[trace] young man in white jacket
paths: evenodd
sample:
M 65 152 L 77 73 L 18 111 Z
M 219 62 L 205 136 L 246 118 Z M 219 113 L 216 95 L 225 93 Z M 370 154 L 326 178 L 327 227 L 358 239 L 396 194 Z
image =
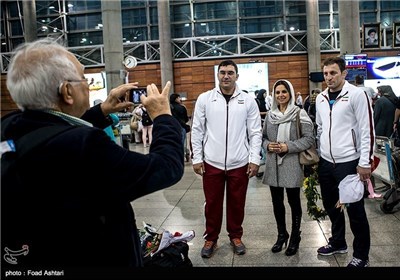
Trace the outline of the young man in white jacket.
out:
M 216 247 L 222 224 L 224 193 L 226 187 L 226 218 L 228 234 L 235 253 L 240 255 L 246 252 L 245 246 L 241 240 L 243 233 L 242 223 L 244 219 L 244 212 L 247 188 L 249 179 L 257 174 L 260 161 L 260 154 L 262 137 L 260 113 L 255 98 L 239 89 L 236 83 L 239 76 L 237 64 L 230 60 L 226 60 L 221 62 L 218 68 L 218 74 L 219 86 L 209 91 L 200 94 L 195 105 L 192 127 L 191 140 L 193 152 L 193 166 L 194 172 L 202 176 L 205 199 L 205 210 L 206 228 L 204 234 L 205 244 L 201 251 L 201 257 L 206 258 L 211 257 Z
M 337 204 L 339 200 L 339 184 L 347 175 L 358 174 L 361 181 L 365 181 L 371 177 L 371 165 L 373 161 L 374 135 L 373 113 L 369 97 L 363 90 L 348 83 L 345 79 L 347 73 L 345 69 L 345 61 L 339 57 L 332 57 L 324 61 L 323 71 L 327 89 L 318 95 L 316 101 L 316 112 L 317 136 L 319 140 L 320 160 L 318 168 L 319 172 L 319 180 L 324 208 L 328 213 L 331 223 L 332 236 L 327 245 L 318 249 L 318 255 L 329 255 L 347 253 L 347 244 L 345 238 L 345 214 Z M 347 266 L 364 267 L 369 266 L 370 234 L 369 225 L 364 206 L 364 198 L 347 206 L 347 211 L 352 232 L 354 236 L 353 247 L 353 259 Z

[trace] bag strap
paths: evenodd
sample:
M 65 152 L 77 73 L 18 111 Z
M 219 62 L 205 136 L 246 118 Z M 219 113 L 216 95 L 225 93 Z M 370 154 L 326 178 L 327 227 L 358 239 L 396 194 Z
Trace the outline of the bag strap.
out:
M 298 139 L 301 138 L 301 132 L 300 117 L 300 110 L 298 110 L 297 115 L 296 121 L 297 127 L 297 137 Z
M 19 157 L 21 157 L 29 151 L 50 139 L 60 133 L 68 130 L 76 126 L 60 126 L 49 126 L 40 128 L 29 133 L 25 135 L 16 141 L 16 150 Z

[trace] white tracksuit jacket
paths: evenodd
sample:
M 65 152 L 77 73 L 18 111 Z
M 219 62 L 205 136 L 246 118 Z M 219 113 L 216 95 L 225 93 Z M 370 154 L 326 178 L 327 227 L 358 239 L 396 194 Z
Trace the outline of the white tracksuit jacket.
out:
M 360 158 L 358 166 L 363 167 L 370 167 L 373 159 L 373 154 L 375 137 L 372 107 L 365 92 L 346 81 L 341 92 L 330 110 L 328 89 L 320 93 L 316 99 L 316 108 L 317 138 L 319 141 L 319 145 L 320 156 L 326 160 L 333 163 L 341 163 L 351 161 Z
M 199 95 L 195 105 L 191 135 L 191 140 L 193 152 L 193 165 L 204 161 L 213 166 L 222 170 L 229 170 L 241 167 L 251 162 L 259 165 L 262 137 L 261 121 L 259 109 L 254 97 L 246 93 L 239 90 L 237 86 L 228 104 L 218 87 Z

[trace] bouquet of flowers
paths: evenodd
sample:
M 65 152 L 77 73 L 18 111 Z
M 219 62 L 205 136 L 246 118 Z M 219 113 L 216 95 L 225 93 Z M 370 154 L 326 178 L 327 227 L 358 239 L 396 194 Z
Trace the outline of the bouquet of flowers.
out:
M 303 185 L 303 190 L 307 199 L 307 212 L 310 217 L 320 223 L 320 219 L 325 219 L 328 213 L 322 208 L 317 205 L 317 201 L 322 198 L 317 188 L 318 182 L 317 164 L 311 167 L 311 172 L 309 172 L 308 176 L 304 178 Z

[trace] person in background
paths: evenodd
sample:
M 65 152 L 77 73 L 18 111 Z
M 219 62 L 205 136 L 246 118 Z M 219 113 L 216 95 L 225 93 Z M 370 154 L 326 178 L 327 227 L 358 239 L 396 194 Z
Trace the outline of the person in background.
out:
M 2 164 L 15 160 L 18 167 L 18 173 L 2 173 L 2 184 L 1 188 L 2 206 L 2 246 L 16 251 L 29 247 L 28 254 L 18 256 L 18 264 L 8 264 L 2 257 L 2 268 L 16 269 L 71 268 L 90 270 L 143 266 L 142 251 L 134 214 L 131 202 L 138 198 L 174 185 L 182 178 L 184 170 L 183 151 L 179 124 L 171 114 L 168 98 L 171 83 L 167 82 L 161 94 L 153 83 L 147 86 L 148 96 L 142 96 L 141 100 L 154 120 L 154 138 L 149 154 L 132 152 L 118 145 L 104 133 L 103 128 L 111 124 L 109 114 L 130 108 L 134 103 L 121 100 L 129 90 L 136 88 L 138 83 L 126 83 L 112 89 L 104 102 L 89 109 L 89 87 L 84 75 L 84 67 L 72 53 L 52 39 L 46 38 L 18 46 L 8 66 L 7 87 L 13 100 L 20 110 L 1 117 L 1 141 L 16 141 L 41 128 L 58 126 L 66 129 L 30 151 L 21 158 L 16 158 L 11 151 L 3 153 L 1 159 Z M 14 151 L 18 156 L 19 146 Z
M 267 111 L 269 111 L 271 108 L 272 101 L 272 97 L 270 93 L 266 93 L 265 102 Z
M 265 89 L 260 89 L 255 92 L 256 94 L 256 101 L 260 112 L 261 122 L 261 128 L 263 125 L 264 121 L 267 114 L 266 101 L 265 99 L 266 91 Z M 265 164 L 265 163 L 266 152 L 263 147 L 261 147 L 261 151 L 260 156 L 261 157 L 260 166 Z M 256 175 L 257 178 L 261 178 L 265 172 L 259 171 Z
M 119 119 L 117 115 L 113 113 L 109 114 L 110 119 L 111 117 L 112 123 L 112 124 L 103 129 L 109 137 L 115 142 L 117 142 L 113 129 L 119 124 Z M 101 104 L 103 101 L 101 99 L 97 99 L 94 101 L 94 105 Z
M 393 130 L 393 122 L 397 105 L 399 101 L 398 102 L 398 98 L 393 91 L 391 85 L 383 85 L 377 87 L 379 93 L 381 97 L 376 101 L 373 112 L 374 119 L 375 135 L 380 136 L 391 137 Z
M 297 92 L 296 95 L 295 106 L 296 104 L 299 108 L 303 108 L 303 100 L 301 92 Z
M 316 88 L 311 91 L 311 94 L 309 98 L 309 104 L 310 104 L 307 110 L 306 111 L 308 114 L 310 118 L 313 122 L 315 125 L 316 108 L 315 101 L 316 103 L 316 98 L 321 91 L 321 90 L 322 89 Z
M 184 147 L 184 151 L 186 162 L 187 160 L 188 163 L 190 154 L 187 151 L 187 140 L 186 136 L 190 131 L 190 126 L 186 123 L 190 120 L 189 119 L 186 107 L 182 104 L 181 96 L 175 93 L 170 95 L 170 99 L 171 111 L 174 117 L 178 120 L 181 125 L 182 136 L 182 140 Z
M 320 247 L 317 251 L 319 255 L 327 256 L 335 254 L 343 254 L 348 252 L 345 232 L 345 213 L 337 205 L 339 198 L 339 184 L 347 175 L 358 174 L 361 181 L 365 181 L 371 177 L 371 165 L 373 161 L 374 137 L 373 111 L 368 96 L 364 91 L 345 80 L 347 72 L 345 68 L 345 61 L 339 57 L 329 57 L 323 63 L 323 73 L 327 88 L 317 96 L 316 105 L 317 138 L 319 142 L 320 161 L 318 167 L 318 175 L 324 209 L 327 211 L 331 224 L 331 236 L 327 245 Z M 350 204 L 346 208 L 351 230 L 354 236 L 353 245 L 353 257 L 348 267 L 369 267 L 370 233 L 370 228 L 364 205 L 364 200 L 362 199 Z
M 206 228 L 204 234 L 205 243 L 200 255 L 204 258 L 211 257 L 216 248 L 222 224 L 224 195 L 226 189 L 226 214 L 227 232 L 235 253 L 241 255 L 246 253 L 246 248 L 242 241 L 244 213 L 247 190 L 249 179 L 257 174 L 260 160 L 261 138 L 261 122 L 259 110 L 254 97 L 242 91 L 236 83 L 239 77 L 237 64 L 231 60 L 223 60 L 218 67 L 218 77 L 219 85 L 211 90 L 200 94 L 195 104 L 191 136 L 193 155 L 192 163 L 194 172 L 202 176 L 205 199 L 205 224 Z
M 357 75 L 355 78 L 355 86 L 359 87 L 360 88 L 367 93 L 370 99 L 371 103 L 375 99 L 376 95 L 375 90 L 370 87 L 366 87 L 364 84 L 364 77 L 361 75 Z
M 266 101 L 265 99 L 266 91 L 265 89 L 261 89 L 258 91 L 256 91 L 256 101 L 259 109 L 261 120 L 262 126 L 264 121 L 264 120 L 267 114 Z
M 296 96 L 292 84 L 286 80 L 277 80 L 273 87 L 273 92 L 272 107 L 264 123 L 263 132 L 263 141 L 262 146 L 267 152 L 266 165 L 263 179 L 262 180 L 263 184 L 269 185 L 272 198 L 274 216 L 277 224 L 278 233 L 278 237 L 276 242 L 271 249 L 273 253 L 280 252 L 284 244 L 286 245 L 289 238 L 289 234 L 286 228 L 284 198 L 284 191 L 285 189 L 291 210 L 291 215 L 292 225 L 289 245 L 287 247 L 285 253 L 288 256 L 296 254 L 298 249 L 301 238 L 301 233 L 300 228 L 302 215 L 302 211 L 300 193 L 304 177 L 303 172 L 303 168 L 299 161 L 299 153 L 311 147 L 315 141 L 312 121 L 304 110 L 295 105 Z M 298 136 L 297 122 L 299 116 L 302 134 Z
M 142 140 L 144 148 L 146 148 L 150 146 L 152 142 L 153 121 L 151 119 L 144 104 L 141 103 L 135 108 L 134 113 L 140 118 L 142 127 Z
M 141 116 L 136 113 L 136 108 L 140 105 L 135 105 L 137 106 L 133 108 L 132 113 L 131 122 L 136 121 L 137 121 L 137 127 L 138 128 L 134 129 L 131 128 L 132 135 L 131 138 L 131 143 L 140 144 L 142 140 L 142 129 L 143 127 L 141 121 Z

